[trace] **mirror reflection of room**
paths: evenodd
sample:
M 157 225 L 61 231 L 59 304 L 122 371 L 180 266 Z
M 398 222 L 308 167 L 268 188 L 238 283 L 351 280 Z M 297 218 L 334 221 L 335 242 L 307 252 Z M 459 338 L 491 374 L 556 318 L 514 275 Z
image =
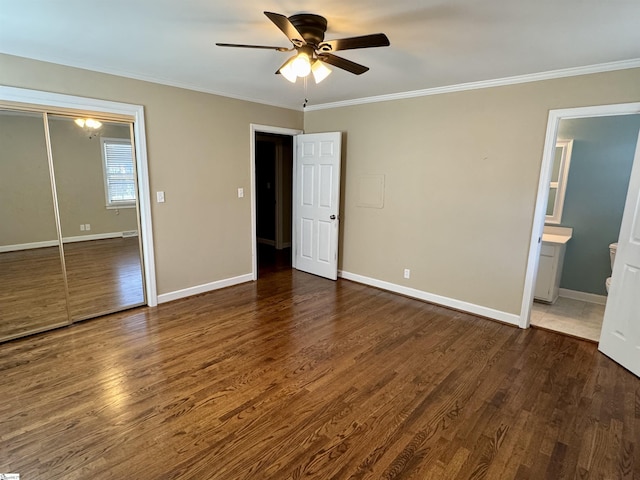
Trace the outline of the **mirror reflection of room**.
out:
M 68 318 L 64 280 L 56 225 L 43 118 L 42 114 L 16 111 L 0 110 L 0 338 L 14 338 L 33 331 L 38 331 L 67 324 Z
M 80 127 L 73 117 L 50 115 L 48 119 L 66 266 L 71 316 L 74 321 L 144 303 L 144 297 L 138 237 L 138 225 L 135 192 L 135 175 L 129 124 L 102 121 L 99 128 Z
M 0 339 L 8 339 L 143 304 L 145 300 L 136 194 L 135 160 L 132 146 L 131 123 L 84 117 L 24 112 L 7 112 L 1 116 L 0 172 L 1 192 L 0 220 L 3 226 L 0 238 L 0 282 L 3 292 L 0 296 Z M 47 138 L 50 139 L 50 156 L 47 155 Z

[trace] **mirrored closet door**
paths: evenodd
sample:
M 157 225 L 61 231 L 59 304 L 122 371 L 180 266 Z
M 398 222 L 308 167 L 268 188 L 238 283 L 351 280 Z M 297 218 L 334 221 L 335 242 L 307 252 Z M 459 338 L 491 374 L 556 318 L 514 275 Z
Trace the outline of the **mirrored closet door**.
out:
M 103 120 L 93 117 L 77 117 L 48 115 L 48 121 L 66 268 L 71 319 L 76 321 L 140 305 L 145 302 L 137 210 L 135 165 L 130 124 Z
M 63 325 L 69 322 L 67 307 L 65 283 L 55 211 L 44 125 L 43 114 L 5 110 L 0 110 L 0 339 L 9 339 Z
M 5 111 L 0 129 L 0 220 L 2 227 L 0 237 L 0 341 L 145 304 L 145 298 L 132 127 L 131 123 L 93 117 Z

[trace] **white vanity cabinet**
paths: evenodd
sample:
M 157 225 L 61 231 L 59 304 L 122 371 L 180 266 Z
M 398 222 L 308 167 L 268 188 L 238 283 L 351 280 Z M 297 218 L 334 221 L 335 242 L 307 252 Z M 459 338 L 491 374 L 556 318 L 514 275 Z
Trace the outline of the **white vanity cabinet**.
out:
M 543 242 L 542 244 L 537 278 L 534 293 L 534 298 L 538 300 L 550 303 L 554 303 L 558 296 L 564 256 L 566 245 L 562 244 L 555 244 Z
M 534 293 L 534 298 L 540 301 L 550 303 L 554 303 L 558 297 L 560 281 L 562 273 L 566 244 L 572 236 L 572 229 L 561 227 L 545 227 L 542 241 L 540 257 Z

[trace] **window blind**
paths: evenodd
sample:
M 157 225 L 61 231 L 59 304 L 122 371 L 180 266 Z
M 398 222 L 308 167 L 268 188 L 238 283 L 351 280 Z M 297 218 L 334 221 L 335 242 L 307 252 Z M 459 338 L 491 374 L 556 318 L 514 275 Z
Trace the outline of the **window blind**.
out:
M 104 140 L 105 179 L 108 205 L 125 204 L 130 204 L 135 203 L 136 195 L 136 189 L 135 174 L 130 143 L 114 142 Z

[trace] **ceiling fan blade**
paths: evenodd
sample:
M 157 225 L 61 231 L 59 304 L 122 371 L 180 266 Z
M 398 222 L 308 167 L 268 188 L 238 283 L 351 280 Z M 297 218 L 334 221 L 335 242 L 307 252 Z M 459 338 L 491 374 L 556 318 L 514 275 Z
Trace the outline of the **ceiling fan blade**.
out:
M 306 45 L 306 42 L 303 37 L 300 33 L 287 17 L 281 14 L 270 12 L 265 11 L 264 14 L 285 34 L 294 45 L 298 47 L 301 46 Z
M 226 47 L 244 48 L 263 49 L 274 50 L 282 52 L 285 52 L 293 50 L 293 48 L 289 49 L 289 48 L 269 46 L 255 45 L 238 44 L 222 43 L 216 43 L 217 46 Z
M 357 75 L 363 74 L 369 70 L 369 67 L 364 66 L 338 56 L 327 53 L 322 53 L 317 57 L 324 62 L 345 70 Z
M 317 49 L 323 52 L 328 52 L 344 50 L 377 47 L 389 46 L 390 44 L 389 40 L 385 34 L 381 33 L 361 36 L 334 40 L 322 42 Z

